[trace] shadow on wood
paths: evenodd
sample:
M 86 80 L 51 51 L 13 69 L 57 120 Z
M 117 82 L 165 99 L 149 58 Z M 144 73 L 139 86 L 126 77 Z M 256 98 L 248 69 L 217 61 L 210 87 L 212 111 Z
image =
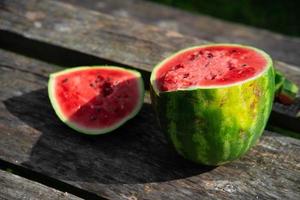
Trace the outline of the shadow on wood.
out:
M 143 79 L 145 83 L 145 88 L 147 89 L 149 88 L 150 72 L 132 67 L 127 65 L 102 58 L 74 50 L 55 45 L 49 43 L 45 43 L 40 41 L 25 37 L 19 34 L 10 31 L 0 30 L 0 47 L 4 49 L 18 53 L 29 57 L 34 58 L 51 63 L 62 66 L 70 67 L 77 66 L 82 66 L 105 65 L 118 66 L 127 68 L 137 70 L 142 74 Z
M 203 173 L 213 169 L 210 167 L 200 166 L 189 162 L 178 156 L 168 144 L 163 135 L 158 128 L 154 114 L 150 105 L 145 103 L 140 112 L 136 117 L 117 130 L 107 135 L 95 136 L 85 136 L 74 131 L 58 120 L 48 100 L 47 89 L 42 89 L 19 96 L 8 99 L 4 103 L 7 109 L 14 115 L 24 122 L 38 131 L 36 132 L 30 132 L 27 134 L 37 134 L 38 140 L 32 147 L 29 161 L 22 163 L 22 165 L 30 168 L 47 175 L 63 181 L 80 182 L 107 184 L 160 182 L 184 178 Z

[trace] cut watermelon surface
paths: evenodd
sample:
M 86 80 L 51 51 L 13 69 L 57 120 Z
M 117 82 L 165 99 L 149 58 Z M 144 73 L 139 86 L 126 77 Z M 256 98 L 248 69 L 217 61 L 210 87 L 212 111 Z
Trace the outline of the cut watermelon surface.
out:
M 160 77 L 157 77 L 157 84 L 160 91 L 168 91 L 182 89 L 197 86 L 209 87 L 218 86 L 223 86 L 236 83 L 253 77 L 262 72 L 265 68 L 267 61 L 263 55 L 255 50 L 254 49 L 244 48 L 240 46 L 228 46 L 211 46 L 187 49 L 183 52 L 178 53 L 177 56 L 164 62 L 160 68 L 155 73 Z
M 104 66 L 94 66 L 92 67 L 78 67 L 51 74 L 48 85 L 49 97 L 56 113 L 60 119 L 72 128 L 80 132 L 88 134 L 102 134 L 114 130 L 136 115 L 142 106 L 144 94 L 143 82 L 139 72 L 118 67 Z

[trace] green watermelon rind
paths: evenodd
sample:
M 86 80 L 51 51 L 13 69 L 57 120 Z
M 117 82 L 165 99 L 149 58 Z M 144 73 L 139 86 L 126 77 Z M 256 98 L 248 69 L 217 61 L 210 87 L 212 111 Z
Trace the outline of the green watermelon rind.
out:
M 251 146 L 253 146 L 262 134 L 271 111 L 274 95 L 274 70 L 272 60 L 266 53 L 258 49 L 247 46 L 235 44 L 209 44 L 187 48 L 176 53 L 156 65 L 151 75 L 150 82 L 151 100 L 159 120 L 158 121 L 161 128 L 177 152 L 187 159 L 200 164 L 215 166 L 224 164 L 238 158 L 247 152 Z M 181 89 L 174 91 L 159 91 L 156 82 L 156 71 L 167 62 L 183 52 L 209 46 L 234 46 L 244 48 L 252 49 L 264 56 L 267 61 L 266 68 L 261 72 L 255 76 L 246 80 L 231 84 L 201 87 L 199 86 Z
M 55 112 L 61 121 L 71 128 L 81 133 L 89 135 L 96 135 L 105 134 L 117 129 L 129 120 L 136 116 L 137 114 L 140 110 L 143 104 L 144 96 L 144 85 L 141 74 L 138 71 L 115 66 L 78 66 L 80 67 L 76 67 L 68 69 L 67 69 L 54 73 L 50 74 L 49 80 L 48 83 L 48 95 Z M 138 88 L 140 96 L 139 97 L 138 103 L 133 111 L 119 122 L 109 127 L 105 128 L 87 128 L 79 125 L 68 120 L 69 119 L 65 116 L 64 116 L 54 95 L 55 89 L 55 77 L 59 76 L 60 75 L 65 74 L 76 71 L 84 70 L 88 70 L 89 69 L 95 69 L 120 70 L 125 71 L 131 73 L 137 78 L 138 82 Z
M 285 78 L 283 74 L 277 70 L 275 70 L 275 94 L 279 94 L 281 89 L 282 89 L 282 87 L 286 79 Z

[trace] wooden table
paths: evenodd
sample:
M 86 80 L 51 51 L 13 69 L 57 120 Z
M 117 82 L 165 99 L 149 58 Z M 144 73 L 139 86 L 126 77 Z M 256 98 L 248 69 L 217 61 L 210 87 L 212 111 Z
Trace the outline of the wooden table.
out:
M 55 1 L 43 0 L 5 0 L 0 2 L 0 127 L 0 199 L 165 199 L 300 199 L 300 141 L 277 133 L 266 131 L 258 144 L 240 159 L 229 164 L 215 168 L 196 165 L 181 158 L 169 147 L 162 133 L 159 129 L 147 94 L 141 112 L 124 126 L 110 134 L 96 137 L 89 137 L 78 134 L 61 123 L 55 115 L 49 102 L 47 94 L 47 82 L 49 74 L 65 67 L 82 65 L 111 64 L 134 68 L 141 71 L 147 87 L 152 67 L 159 61 L 175 51 L 185 47 L 207 43 L 207 41 L 231 41 L 247 43 L 269 50 L 273 57 L 286 62 L 275 61 L 276 67 L 287 75 L 293 81 L 300 85 L 299 50 L 299 39 L 287 37 L 269 32 L 235 24 L 231 24 L 207 17 L 189 14 L 184 12 L 150 3 L 133 0 L 94 1 L 66 0 Z M 214 26 L 206 25 L 213 22 Z

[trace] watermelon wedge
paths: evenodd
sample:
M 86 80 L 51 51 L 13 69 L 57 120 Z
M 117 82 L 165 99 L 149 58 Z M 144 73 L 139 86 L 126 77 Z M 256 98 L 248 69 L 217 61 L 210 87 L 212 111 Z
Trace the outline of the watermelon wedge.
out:
M 178 153 L 189 160 L 206 165 L 220 165 L 238 158 L 249 150 L 256 142 L 263 132 L 271 111 L 274 95 L 275 82 L 272 59 L 265 52 L 252 47 L 234 44 L 213 44 L 188 48 L 172 55 L 161 62 L 155 67 L 151 75 L 151 95 L 152 103 L 158 116 L 160 126 Z
M 68 69 L 55 73 L 51 74 L 48 84 L 48 92 L 51 103 L 58 117 L 65 123 L 72 128 L 82 133 L 94 135 L 107 133 L 114 130 L 136 115 L 140 109 L 143 103 L 144 91 L 143 81 L 139 72 L 118 67 L 106 66 L 93 66 L 91 67 L 79 67 Z

